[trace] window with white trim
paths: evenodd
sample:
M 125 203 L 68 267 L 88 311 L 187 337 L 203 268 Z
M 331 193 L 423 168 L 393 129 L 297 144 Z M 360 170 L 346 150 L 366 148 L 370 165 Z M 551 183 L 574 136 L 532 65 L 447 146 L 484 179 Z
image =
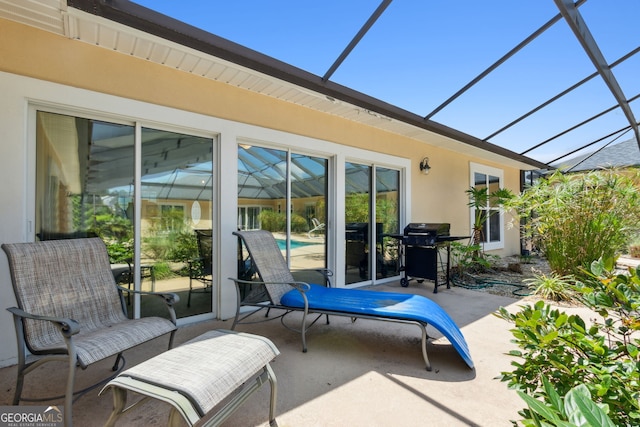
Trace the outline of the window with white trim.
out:
M 470 213 L 471 227 L 476 243 L 481 244 L 484 250 L 489 250 L 500 249 L 504 247 L 504 220 L 501 207 L 496 203 L 495 198 L 490 195 L 503 188 L 503 170 L 475 163 L 470 163 L 470 174 L 471 186 L 470 195 L 472 200 Z

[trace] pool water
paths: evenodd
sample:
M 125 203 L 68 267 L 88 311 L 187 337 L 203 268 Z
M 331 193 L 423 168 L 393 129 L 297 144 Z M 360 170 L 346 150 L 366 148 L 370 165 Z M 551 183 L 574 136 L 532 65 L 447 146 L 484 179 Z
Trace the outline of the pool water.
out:
M 297 241 L 292 240 L 291 242 L 290 240 L 290 246 L 291 250 L 298 248 L 316 244 L 317 243 L 312 243 Z M 276 239 L 278 245 L 281 250 L 285 250 L 286 248 L 286 241 L 282 239 Z

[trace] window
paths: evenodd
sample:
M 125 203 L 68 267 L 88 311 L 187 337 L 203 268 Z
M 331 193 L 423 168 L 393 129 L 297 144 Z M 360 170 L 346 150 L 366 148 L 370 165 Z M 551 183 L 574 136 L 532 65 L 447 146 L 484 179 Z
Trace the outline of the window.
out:
M 471 188 L 469 192 L 471 201 L 471 229 L 474 235 L 475 244 L 481 244 L 485 250 L 500 249 L 504 247 L 504 225 L 502 211 L 492 194 L 503 188 L 503 171 L 498 169 L 478 164 L 471 163 Z

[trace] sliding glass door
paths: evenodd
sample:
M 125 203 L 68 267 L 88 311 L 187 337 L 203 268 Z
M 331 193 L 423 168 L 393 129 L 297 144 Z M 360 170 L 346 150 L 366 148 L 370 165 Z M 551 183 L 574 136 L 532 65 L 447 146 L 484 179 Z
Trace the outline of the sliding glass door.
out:
M 214 270 L 212 205 L 213 195 L 213 139 L 142 127 L 141 196 L 141 247 L 140 265 L 143 290 L 177 292 L 182 300 L 176 309 L 179 317 L 212 312 L 212 290 Z M 142 315 L 148 315 L 155 309 L 153 303 L 157 299 L 152 296 L 143 296 Z
M 313 269 L 326 267 L 326 225 L 327 159 L 289 151 L 243 144 L 239 144 L 238 149 L 238 229 L 246 230 L 261 229 L 271 231 L 276 238 L 295 275 L 299 277 L 307 276 Z M 239 257 L 246 256 L 240 247 Z M 247 264 L 239 262 L 240 269 Z M 239 270 L 239 276 L 243 276 L 243 272 Z
M 398 272 L 399 202 L 399 171 L 370 165 L 347 162 L 345 168 L 345 273 L 346 283 L 350 284 L 396 276 Z
M 38 111 L 36 117 L 36 235 L 39 240 L 70 238 L 99 237 L 105 242 L 116 281 L 125 288 L 147 291 L 173 291 L 181 296 L 175 310 L 179 318 L 212 311 L 213 256 L 211 248 L 213 184 L 213 139 L 148 128 L 140 128 L 140 140 L 136 142 L 136 126 L 129 124 L 120 124 L 67 115 Z M 143 315 L 167 315 L 157 297 L 142 296 L 139 302 L 129 295 L 127 301 L 130 315 L 138 311 Z M 140 169 L 140 185 L 136 188 L 136 160 Z M 140 197 L 139 211 L 135 210 L 137 193 Z M 140 146 L 141 158 L 136 159 L 136 146 Z M 134 232 L 139 224 L 139 234 Z M 203 231 L 203 239 L 197 231 Z

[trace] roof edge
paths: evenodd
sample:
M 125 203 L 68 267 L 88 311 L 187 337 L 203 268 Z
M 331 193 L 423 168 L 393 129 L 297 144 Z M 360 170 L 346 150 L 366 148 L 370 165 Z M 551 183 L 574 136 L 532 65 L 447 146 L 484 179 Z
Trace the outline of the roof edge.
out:
M 388 117 L 483 150 L 541 169 L 554 169 L 549 165 L 538 161 L 423 117 L 368 95 L 330 81 L 325 81 L 321 77 L 196 27 L 127 0 L 67 0 L 68 6 L 130 27 L 219 58 L 318 93 Z

